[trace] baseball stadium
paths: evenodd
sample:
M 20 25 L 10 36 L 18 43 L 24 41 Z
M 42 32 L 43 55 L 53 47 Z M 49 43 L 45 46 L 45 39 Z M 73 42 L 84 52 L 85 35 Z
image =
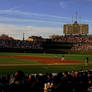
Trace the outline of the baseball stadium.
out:
M 0 92 L 92 92 L 92 11 L 92 0 L 0 0 Z
M 52 35 L 50 38 L 46 39 L 41 37 L 33 36 L 29 37 L 26 39 L 24 39 L 24 32 L 23 35 L 23 40 L 16 40 L 11 37 L 7 36 L 9 35 L 4 35 L 4 34 L 0 36 L 0 73 L 10 73 L 14 72 L 18 70 L 23 70 L 24 72 L 41 73 L 50 72 L 50 73 L 54 72 L 67 71 L 75 71 L 86 70 L 91 69 L 92 57 L 91 59 L 92 51 L 92 36 L 90 35 L 88 35 L 88 25 L 86 24 L 78 24 L 76 20 L 74 23 L 75 24 L 64 24 L 64 34 L 66 34 L 62 36 L 56 35 Z M 86 61 L 86 57 L 88 57 L 88 59 L 87 66 L 85 66 Z M 63 61 L 62 59 L 62 55 L 64 59 Z
M 14 38 L 4 34 L 3 33 L 0 37 L 0 86 L 0 92 L 62 92 L 87 92 L 91 92 L 92 80 L 92 35 L 88 35 L 88 24 L 78 24 L 76 20 L 73 24 L 64 24 L 63 31 L 64 35 L 53 35 L 49 38 L 47 39 L 43 38 L 40 36 L 33 36 L 29 37 L 26 39 L 24 39 L 24 32 L 23 35 L 23 39 L 21 40 L 15 40 Z

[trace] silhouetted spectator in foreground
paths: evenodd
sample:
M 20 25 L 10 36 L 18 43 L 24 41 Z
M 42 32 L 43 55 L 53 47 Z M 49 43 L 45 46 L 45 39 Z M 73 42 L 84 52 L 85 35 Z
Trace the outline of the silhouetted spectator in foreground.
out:
M 85 61 L 85 65 L 88 65 L 88 57 L 86 57 Z

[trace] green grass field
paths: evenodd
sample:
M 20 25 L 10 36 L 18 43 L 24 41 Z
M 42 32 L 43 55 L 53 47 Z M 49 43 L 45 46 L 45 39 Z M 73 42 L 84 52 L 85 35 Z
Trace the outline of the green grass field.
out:
M 74 71 L 87 70 L 92 69 L 92 55 L 88 55 L 89 60 L 89 64 L 88 66 L 82 65 L 40 65 L 40 63 L 36 61 L 23 59 L 19 58 L 9 57 L 5 56 L 7 57 L 0 57 L 0 64 L 32 64 L 34 65 L 26 66 L 0 66 L 0 74 L 11 73 L 13 73 L 19 70 L 21 70 L 28 73 L 37 73 L 42 72 L 40 73 L 53 72 L 70 71 Z M 0 53 L 0 55 L 9 55 L 13 56 L 11 55 L 22 56 L 31 56 L 46 57 L 51 57 L 55 58 L 55 54 L 48 54 L 32 53 Z M 65 56 L 65 59 L 71 60 L 75 60 L 79 61 L 78 60 L 82 62 L 86 61 L 85 60 L 86 55 L 77 55 L 71 54 L 67 54 L 63 56 Z M 56 55 L 59 57 L 57 58 L 61 58 L 62 55 L 60 54 Z M 37 64 L 39 65 L 36 65 Z
M 27 60 L 19 58 L 7 57 L 0 57 L 0 64 L 41 64 L 38 62 L 33 60 L 29 61 L 31 60 Z

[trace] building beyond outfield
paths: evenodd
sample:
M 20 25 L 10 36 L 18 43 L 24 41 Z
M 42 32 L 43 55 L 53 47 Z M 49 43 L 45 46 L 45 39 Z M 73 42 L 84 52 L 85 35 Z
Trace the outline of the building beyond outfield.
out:
M 64 24 L 64 31 L 63 31 L 65 35 L 74 35 L 78 34 L 83 35 L 87 35 L 88 33 L 88 24 L 78 24 L 77 20 L 76 22 L 75 20 L 74 24 Z

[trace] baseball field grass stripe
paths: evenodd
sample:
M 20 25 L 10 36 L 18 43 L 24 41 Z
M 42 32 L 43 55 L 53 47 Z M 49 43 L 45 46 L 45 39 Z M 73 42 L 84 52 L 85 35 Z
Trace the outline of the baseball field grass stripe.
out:
M 69 54 L 65 55 L 67 54 L 64 55 L 65 59 L 66 60 L 70 60 L 69 63 L 68 65 L 68 63 L 62 64 L 58 64 L 58 62 L 53 64 L 44 64 L 36 60 L 27 59 L 23 58 L 21 58 L 22 56 L 29 57 L 37 57 L 41 58 L 41 57 L 46 59 L 47 58 L 53 58 L 55 61 L 56 59 L 60 60 L 62 56 L 62 54 L 48 54 L 44 53 L 46 54 L 42 53 L 43 54 L 39 53 L 2 53 L 1 51 L 0 56 L 0 74 L 13 73 L 17 71 L 18 70 L 23 70 L 24 72 L 33 73 L 39 73 L 54 72 L 69 71 L 74 71 L 87 70 L 92 69 L 92 55 L 82 55 Z M 89 60 L 89 62 L 88 66 L 85 66 L 84 61 L 85 63 L 85 57 L 88 56 Z M 81 62 L 84 64 L 75 63 L 75 64 L 70 63 L 71 60 L 74 60 L 74 62 L 77 61 L 81 63 Z M 5 65 L 2 65 L 3 64 Z

